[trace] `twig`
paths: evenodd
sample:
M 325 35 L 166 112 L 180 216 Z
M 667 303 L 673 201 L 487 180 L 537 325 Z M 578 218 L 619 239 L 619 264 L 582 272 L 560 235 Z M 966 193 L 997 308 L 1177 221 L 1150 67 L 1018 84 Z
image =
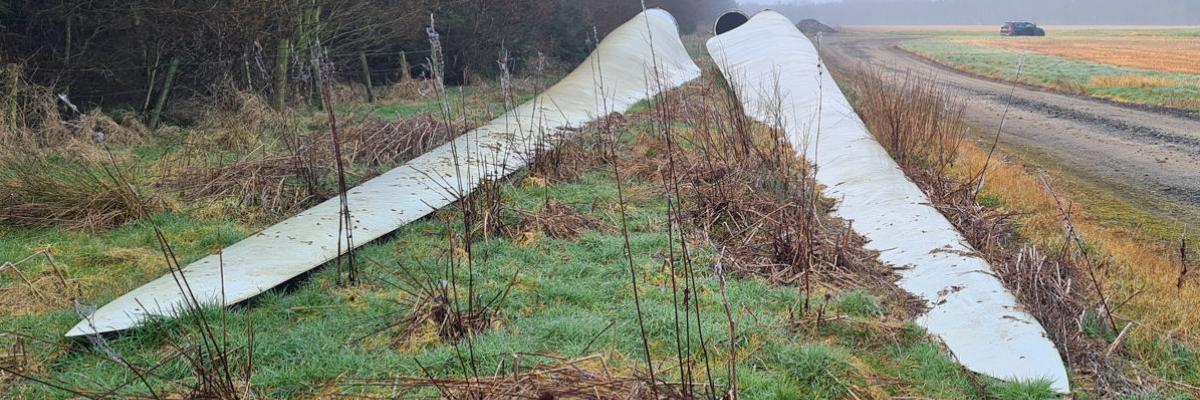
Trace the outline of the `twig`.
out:
M 1105 355 L 1106 358 L 1111 357 L 1112 353 L 1120 346 L 1126 337 L 1128 333 L 1135 324 L 1132 322 L 1128 322 L 1115 339 L 1106 350 Z

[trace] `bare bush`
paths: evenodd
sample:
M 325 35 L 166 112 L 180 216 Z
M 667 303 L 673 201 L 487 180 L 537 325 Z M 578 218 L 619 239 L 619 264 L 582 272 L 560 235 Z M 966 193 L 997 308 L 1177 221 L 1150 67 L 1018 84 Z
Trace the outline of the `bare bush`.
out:
M 346 148 L 348 161 L 355 164 L 370 166 L 391 166 L 413 159 L 455 138 L 466 127 L 460 126 L 446 126 L 445 119 L 436 117 L 429 113 L 422 113 L 411 117 L 395 121 L 387 121 L 376 118 L 369 118 L 347 129 Z
M 854 82 L 852 95 L 864 121 L 878 140 L 900 164 L 909 167 L 927 168 L 941 174 L 946 166 L 954 161 L 967 128 L 963 121 L 964 99 L 951 88 L 938 82 L 929 76 L 912 73 L 887 72 L 879 68 L 861 67 L 846 72 L 846 78 Z

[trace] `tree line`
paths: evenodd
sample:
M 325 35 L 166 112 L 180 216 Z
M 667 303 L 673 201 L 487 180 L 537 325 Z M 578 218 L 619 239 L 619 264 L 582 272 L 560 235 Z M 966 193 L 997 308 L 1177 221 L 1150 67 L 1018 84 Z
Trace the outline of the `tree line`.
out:
M 430 47 L 426 28 L 433 22 L 444 50 L 447 80 L 455 84 L 472 75 L 487 76 L 496 74 L 501 48 L 511 53 L 511 68 L 518 71 L 539 55 L 566 63 L 578 62 L 589 53 L 596 36 L 602 36 L 642 10 L 640 0 L 73 0 L 15 0 L 0 3 L 0 64 L 20 66 L 20 79 L 51 87 L 82 104 L 121 105 L 145 111 L 172 97 L 207 95 L 223 84 L 272 98 L 275 105 L 282 108 L 313 87 L 321 74 L 315 60 L 327 60 L 338 80 L 387 82 L 425 73 L 422 65 Z M 686 33 L 705 25 L 720 11 L 733 6 L 733 0 L 646 0 L 646 7 L 661 7 L 673 13 Z

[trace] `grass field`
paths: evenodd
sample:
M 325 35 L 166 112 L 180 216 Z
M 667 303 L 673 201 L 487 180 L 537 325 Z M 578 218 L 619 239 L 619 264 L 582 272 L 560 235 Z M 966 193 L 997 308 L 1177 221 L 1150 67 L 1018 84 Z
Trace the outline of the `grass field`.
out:
M 0 225 L 0 261 L 18 261 L 47 248 L 55 262 L 40 257 L 0 273 L 0 364 L 37 377 L 54 377 L 85 391 L 115 390 L 114 397 L 150 397 L 149 388 L 168 398 L 194 394 L 201 380 L 187 354 L 203 345 L 196 320 L 220 321 L 220 340 L 236 360 L 235 385 L 262 398 L 435 397 L 444 388 L 430 382 L 484 386 L 489 377 L 521 374 L 555 376 L 537 368 L 566 367 L 591 377 L 581 383 L 565 373 L 559 387 L 611 380 L 627 388 L 645 384 L 647 350 L 660 380 L 729 388 L 736 381 L 743 399 L 918 398 L 955 399 L 1054 399 L 1044 382 L 1003 383 L 965 372 L 911 320 L 919 311 L 890 284 L 890 268 L 865 261 L 865 270 L 839 270 L 840 257 L 870 258 L 845 247 L 824 247 L 814 256 L 834 267 L 811 271 L 815 283 L 806 291 L 795 268 L 764 275 L 723 255 L 730 251 L 779 251 L 770 240 L 739 248 L 711 238 L 732 227 L 768 234 L 804 224 L 800 217 L 759 228 L 761 213 L 749 221 L 725 212 L 711 218 L 716 229 L 689 232 L 687 244 L 695 264 L 693 292 L 673 290 L 691 275 L 677 267 L 681 242 L 669 219 L 674 206 L 686 208 L 674 218 L 705 220 L 700 203 L 719 210 L 737 209 L 737 202 L 702 201 L 705 185 L 690 186 L 682 206 L 665 186 L 666 153 L 680 156 L 703 182 L 732 175 L 731 187 L 778 196 L 779 171 L 751 163 L 748 155 L 709 171 L 698 160 L 710 155 L 701 134 L 722 128 L 701 124 L 686 115 L 712 117 L 734 112 L 711 67 L 703 80 L 673 92 L 672 114 L 646 102 L 604 132 L 616 136 L 616 160 L 602 158 L 594 142 L 571 143 L 550 167 L 540 164 L 495 185 L 497 229 L 482 228 L 482 239 L 471 248 L 450 239 L 464 230 L 466 202 L 451 206 L 363 248 L 359 255 L 362 285 L 339 287 L 329 266 L 228 311 L 210 309 L 110 337 L 106 345 L 66 340 L 60 336 L 79 319 L 72 300 L 97 306 L 167 271 L 153 233 L 159 227 L 184 263 L 208 255 L 287 215 L 241 190 L 186 202 L 171 185 L 154 185 L 157 175 L 145 173 L 139 189 L 165 204 L 152 215 L 108 227 Z M 1172 298 L 1165 282 L 1171 259 L 1159 248 L 1081 212 L 1078 222 L 1090 245 L 1118 258 L 1119 264 L 1105 275 L 1106 291 L 1124 296 L 1141 291 L 1120 310 L 1141 325 L 1113 358 L 1121 373 L 1145 382 L 1121 393 L 1131 398 L 1185 398 L 1200 381 L 1197 356 L 1187 329 L 1195 329 L 1196 286 Z M 993 212 L 1021 212 L 1020 235 L 1050 249 L 1063 241 L 1052 199 L 1026 170 L 998 161 L 981 196 Z M 261 151 L 283 152 L 290 129 L 321 133 L 323 118 L 312 110 L 279 117 L 246 105 L 234 115 L 255 114 L 254 119 L 284 119 L 246 138 L 236 133 L 246 120 L 222 127 L 190 128 L 181 133 L 211 138 L 230 153 L 201 155 L 226 167 Z M 417 294 L 421 285 L 441 288 L 470 279 L 482 299 L 502 298 L 470 339 L 449 337 L 437 312 L 416 314 L 427 306 L 467 307 L 455 288 L 451 300 Z M 117 164 L 142 173 L 185 158 L 189 143 L 164 134 L 136 144 L 113 144 Z M 414 97 L 344 107 L 399 123 L 419 122 L 439 107 L 436 99 Z M 461 120 L 468 126 L 496 112 L 503 95 L 495 85 L 464 88 Z M 0 398 L 76 398 L 70 392 L 0 374 Z M 978 169 L 985 153 L 968 145 L 949 174 L 959 179 Z M 1071 371 L 1077 398 L 1098 398 L 1092 377 Z M 705 338 L 686 336 L 688 378 L 680 367 L 680 324 Z M 699 320 L 678 321 L 680 296 L 693 301 Z M 472 255 L 473 271 L 448 272 L 447 264 Z M 1115 333 L 1089 327 L 1088 341 L 1112 341 Z M 671 126 L 679 142 L 675 153 L 662 137 L 662 126 Z M 357 180 L 389 165 L 354 165 Z M 1157 279 L 1140 275 L 1134 264 L 1150 266 Z M 770 147 L 771 140 L 756 135 L 757 152 Z M 1095 326 L 1092 310 L 1078 324 Z M 822 218 L 819 225 L 837 227 L 841 222 Z M 641 291 L 635 303 L 631 271 Z M 580 133 L 584 138 L 597 134 L 594 126 Z M 749 167 L 740 177 L 728 171 Z M 283 183 L 300 186 L 291 175 Z M 834 241 L 854 242 L 851 234 Z M 144 380 L 135 371 L 151 371 Z M 332 185 L 325 175 L 317 184 Z
M 993 32 L 944 30 L 907 32 L 921 38 L 901 43 L 902 48 L 948 66 L 998 79 L 1015 80 L 1032 85 L 1123 102 L 1196 111 L 1200 110 L 1200 64 L 1194 60 L 1200 59 L 1200 30 L 1189 29 L 1141 30 L 1072 30 L 1056 31 L 1051 29 L 1047 38 L 1001 37 Z M 1017 66 L 1023 63 L 1022 75 L 1017 77 Z
M 1025 51 L 1105 64 L 1149 70 L 1181 73 L 1186 74 L 1200 74 L 1200 63 L 1195 62 L 1200 58 L 1200 36 L 1194 37 L 1187 36 L 1183 37 L 1159 36 L 1136 32 L 1125 35 L 1103 36 L 1057 36 L 1032 40 L 1003 40 L 1007 38 L 971 39 L 971 43 L 980 45 Z
M 482 376 L 513 373 L 546 365 L 566 365 L 637 386 L 646 380 L 643 344 L 648 347 L 661 381 L 684 381 L 678 366 L 679 295 L 673 283 L 688 276 L 665 263 L 675 243 L 667 223 L 670 196 L 663 191 L 660 168 L 665 152 L 652 120 L 655 110 L 644 104 L 618 128 L 621 169 L 627 171 L 620 202 L 613 167 L 602 162 L 563 179 L 534 168 L 498 185 L 505 229 L 489 234 L 470 251 L 446 241 L 464 228 L 458 204 L 365 247 L 358 255 L 364 283 L 356 287 L 337 287 L 333 268 L 325 268 L 230 311 L 207 310 L 112 337 L 103 345 L 86 345 L 60 336 L 79 319 L 71 300 L 99 305 L 165 272 L 153 231 L 160 228 L 184 263 L 212 253 L 285 216 L 221 196 L 187 205 L 170 187 L 145 187 L 146 192 L 171 202 L 149 218 L 135 220 L 110 228 L 72 228 L 60 225 L 0 228 L 0 261 L 16 261 L 46 249 L 55 259 L 34 258 L 0 275 L 0 363 L 35 377 L 54 377 L 81 391 L 114 391 L 115 396 L 184 395 L 203 382 L 187 355 L 206 337 L 196 320 L 220 321 L 220 340 L 238 360 L 253 355 L 253 364 L 231 367 L 247 382 L 235 384 L 263 398 L 430 396 L 441 390 L 435 385 L 397 389 L 401 382 L 470 376 L 476 367 Z M 726 280 L 712 269 L 722 252 L 710 242 L 688 239 L 696 266 L 693 299 L 700 321 L 683 322 L 705 336 L 703 343 L 689 335 L 690 352 L 706 349 L 703 361 L 694 353 L 691 380 L 728 388 L 734 367 L 742 399 L 927 397 L 950 399 L 993 398 L 1008 399 L 1045 398 L 1050 394 L 1044 382 L 1004 383 L 966 373 L 912 322 L 914 307 L 894 289 L 840 276 L 827 280 L 818 275 L 812 291 L 743 273 Z M 464 341 L 445 338 L 435 317 L 393 326 L 431 298 L 415 296 L 415 276 L 461 283 L 470 278 L 483 298 L 503 297 L 478 333 Z M 142 172 L 178 158 L 188 146 L 172 138 L 149 138 L 143 145 L 113 145 L 119 165 Z M 346 106 L 402 122 L 438 108 L 434 99 L 410 99 Z M 0 389 L 8 398 L 72 398 L 69 391 L 0 374 Z M 488 115 L 498 97 L 495 86 L 464 88 L 479 100 L 463 106 L 469 115 Z M 446 273 L 447 256 L 464 252 L 475 255 L 474 273 Z M 639 304 L 633 299 L 621 219 L 628 219 L 628 250 L 641 287 Z M 289 126 L 321 130 L 321 117 L 316 112 L 287 117 Z M 271 148 L 281 131 L 268 130 L 252 144 L 227 148 Z M 579 147 L 562 158 L 595 162 L 596 150 Z M 566 237 L 553 215 L 572 217 Z M 247 157 L 230 154 L 209 157 L 228 164 Z M 681 120 L 671 122 L 685 137 L 693 128 Z M 531 216 L 549 221 L 549 228 L 529 224 Z M 382 166 L 355 166 L 363 175 Z M 728 318 L 738 321 L 732 337 Z M 198 130 L 184 134 L 214 134 Z

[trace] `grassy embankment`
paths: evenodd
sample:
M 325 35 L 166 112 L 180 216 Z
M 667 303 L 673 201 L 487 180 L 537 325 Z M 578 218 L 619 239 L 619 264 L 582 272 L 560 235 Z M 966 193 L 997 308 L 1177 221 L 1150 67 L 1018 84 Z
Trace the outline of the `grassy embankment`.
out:
M 48 248 L 56 264 L 37 258 L 17 266 L 30 284 L 14 273 L 0 273 L 4 365 L 28 375 L 70 383 L 69 389 L 99 392 L 117 388 L 119 396 L 194 395 L 201 378 L 230 376 L 238 389 L 252 391 L 262 398 L 395 394 L 413 390 L 429 395 L 445 388 L 425 381 L 426 377 L 469 377 L 464 390 L 483 390 L 479 379 L 530 370 L 536 363 L 569 364 L 592 373 L 592 380 L 557 382 L 559 389 L 613 380 L 646 394 L 643 346 L 648 347 L 660 380 L 705 385 L 709 376 L 719 389 L 733 382 L 728 371 L 734 367 L 742 398 L 1039 398 L 1048 395 L 1044 384 L 1006 384 L 965 373 L 909 320 L 915 310 L 886 283 L 887 269 L 875 264 L 864 271 L 842 271 L 853 249 L 835 244 L 854 241 L 838 234 L 823 254 L 806 254 L 821 261 L 802 270 L 797 265 L 768 263 L 770 275 L 746 261 L 766 250 L 769 262 L 772 240 L 782 240 L 775 249 L 796 262 L 802 236 L 753 236 L 791 230 L 797 220 L 778 221 L 752 236 L 765 241 L 739 250 L 750 256 L 726 258 L 722 247 L 707 236 L 756 231 L 768 219 L 747 209 L 730 215 L 728 205 L 709 203 L 702 209 L 690 189 L 683 199 L 663 186 L 664 154 L 677 154 L 698 169 L 697 183 L 725 174 L 736 193 L 757 193 L 780 183 L 760 173 L 712 174 L 749 163 L 743 160 L 706 171 L 703 132 L 734 127 L 733 121 L 711 121 L 713 125 L 697 126 L 700 119 L 734 112 L 711 72 L 703 83 L 673 93 L 709 89 L 689 119 L 668 118 L 658 106 L 642 107 L 629 122 L 616 124 L 618 161 L 596 160 L 597 148 L 584 146 L 557 158 L 595 164 L 566 162 L 551 169 L 525 171 L 493 191 L 502 204 L 497 219 L 506 227 L 467 249 L 449 239 L 462 230 L 461 204 L 404 228 L 359 252 L 362 285 L 338 288 L 331 267 L 226 312 L 210 310 L 176 321 L 162 321 L 109 339 L 105 346 L 62 339 L 61 335 L 79 319 L 70 301 L 99 304 L 166 272 L 153 230 L 160 227 L 183 263 L 210 254 L 307 204 L 304 196 L 281 208 L 252 186 L 188 200 L 169 180 L 151 172 L 192 149 L 185 138 L 229 138 L 234 126 L 182 130 L 169 136 L 147 135 L 141 144 L 112 143 L 116 167 L 126 171 L 142 195 L 161 205 L 151 218 L 133 217 L 110 226 L 44 221 L 33 226 L 5 225 L 0 232 L 0 261 L 18 260 Z M 436 277 L 461 285 L 469 278 L 482 296 L 490 297 L 511 289 L 469 341 L 446 333 L 446 315 L 417 313 L 424 305 L 462 306 L 461 293 L 450 292 L 457 301 L 420 296 L 415 287 L 445 287 Z M 282 123 L 270 129 L 240 128 L 254 132 L 236 147 L 227 142 L 205 148 L 240 149 L 242 153 L 202 157 L 204 171 L 238 164 L 260 150 L 283 158 L 289 136 L 320 135 L 324 119 L 318 114 L 280 116 Z M 673 209 L 677 219 L 708 209 L 719 231 L 689 229 L 687 242 L 694 262 L 692 290 L 687 295 L 674 288 L 690 275 L 669 266 L 681 261 L 667 220 Z M 437 109 L 435 98 L 391 101 L 386 106 L 365 106 L 381 116 L 418 121 L 422 110 Z M 19 398 L 71 398 L 69 392 L 3 375 L 7 395 Z M 223 351 L 189 359 L 205 337 L 197 323 L 201 315 L 219 326 Z M 677 305 L 690 295 L 696 313 L 681 332 Z M 473 255 L 473 272 L 447 273 L 446 264 Z M 230 354 L 232 375 L 211 367 L 216 354 Z M 767 155 L 779 148 L 770 140 L 755 140 L 748 147 Z M 679 367 L 678 340 L 687 341 L 688 379 Z M 630 267 L 640 285 L 641 314 L 635 312 Z M 356 180 L 387 165 L 354 165 Z M 663 142 L 660 128 L 674 128 L 678 147 Z M 286 175 L 276 183 L 302 187 L 302 177 Z M 731 274 L 724 286 L 714 266 L 722 263 Z M 461 107 L 473 111 L 494 106 L 485 100 Z M 619 193 L 614 171 L 629 171 Z M 548 357 L 591 357 L 577 362 L 559 362 Z M 800 286 L 800 276 L 812 276 L 810 292 Z M 480 99 L 503 98 L 478 88 Z M 416 322 L 385 328 L 416 314 Z M 327 169 L 316 183 L 331 186 Z M 574 168 L 575 174 L 559 175 L 559 167 Z
M 1017 80 L 1026 84 L 1122 102 L 1200 112 L 1200 65 L 1194 61 L 1200 57 L 1200 47 L 1197 43 L 1200 31 L 1188 29 L 1163 30 L 1097 30 L 1055 31 L 1045 38 L 1019 37 L 1001 37 L 993 33 L 944 31 L 910 32 L 914 35 L 931 36 L 902 43 L 902 48 L 942 64 L 996 79 Z M 1020 78 L 1016 76 L 1016 65 L 1023 61 L 1024 66 Z
M 1066 235 L 1062 223 L 1062 208 L 1068 208 L 1079 231 L 1100 265 L 1105 292 L 1114 304 L 1115 313 L 1135 323 L 1128 342 L 1131 356 L 1140 362 L 1142 370 L 1168 379 L 1166 383 L 1194 394 L 1200 384 L 1200 360 L 1195 349 L 1200 345 L 1200 321 L 1191 311 L 1200 306 L 1195 274 L 1195 230 L 1182 228 L 1181 223 L 1138 209 L 1109 189 L 1098 187 L 1016 148 L 1010 162 L 992 162 L 984 191 L 999 210 L 1019 212 L 1020 234 L 1049 248 L 1063 247 Z M 1200 111 L 1200 75 L 1195 74 L 1196 39 L 1200 32 L 1193 29 L 1168 29 L 1160 30 L 1087 30 L 1055 32 L 1047 38 L 1006 38 L 983 32 L 921 32 L 921 36 L 937 36 L 902 43 L 902 47 L 944 64 L 995 78 L 1013 80 L 1019 60 L 1024 60 L 1022 83 L 1139 104 Z M 950 170 L 962 180 L 977 173 L 987 158 L 986 150 L 973 143 L 964 143 L 964 163 Z M 1045 172 L 1032 171 L 1021 166 L 1027 163 L 1049 168 Z M 1181 253 L 1181 236 L 1191 236 L 1189 246 Z M 1184 257 L 1193 272 L 1181 278 Z M 1050 177 L 1056 193 L 1049 192 L 1043 176 Z
M 1196 349 L 1200 343 L 1194 332 L 1200 322 L 1190 310 L 1197 309 L 1200 286 L 1193 274 L 1181 277 L 1179 227 L 1124 203 L 1113 193 L 1036 169 L 1029 169 L 1001 153 L 989 155 L 987 149 L 958 133 L 938 136 L 921 136 L 899 141 L 913 147 L 906 152 L 890 149 L 945 213 L 949 214 L 976 247 L 987 254 L 1011 290 L 1019 294 L 1035 291 L 1034 297 L 1021 299 L 1049 329 L 1075 332 L 1069 335 L 1050 334 L 1059 346 L 1074 357 L 1072 368 L 1091 369 L 1085 384 L 1115 385 L 1120 381 L 1150 382 L 1139 388 L 1110 389 L 1130 394 L 1140 392 L 1160 396 L 1197 394 L 1200 364 Z M 894 109 L 913 111 L 908 104 L 917 103 L 924 92 L 944 90 L 927 88 L 918 80 L 850 72 L 848 86 L 869 126 L 889 144 L 894 121 L 908 121 L 914 118 L 889 118 Z M 1002 271 L 1019 269 L 1030 257 L 1020 243 L 1026 243 L 1072 272 L 1059 278 L 1071 280 L 1070 289 L 1038 286 L 1040 281 L 1054 281 L 1047 277 L 1025 282 Z M 952 106 L 933 116 L 944 125 L 958 111 Z M 1125 326 L 1131 326 L 1119 345 L 1108 349 Z M 1015 239 L 994 231 L 998 225 L 1017 234 Z M 1193 271 L 1196 258 L 1194 246 L 1186 249 Z M 1105 302 L 1112 308 L 1113 320 L 1109 322 L 1103 312 Z M 916 120 L 918 126 L 940 126 L 929 121 Z M 902 97 L 887 92 L 896 88 L 904 89 Z M 1000 252 L 986 251 L 996 241 Z M 1085 356 L 1103 360 L 1093 364 Z

